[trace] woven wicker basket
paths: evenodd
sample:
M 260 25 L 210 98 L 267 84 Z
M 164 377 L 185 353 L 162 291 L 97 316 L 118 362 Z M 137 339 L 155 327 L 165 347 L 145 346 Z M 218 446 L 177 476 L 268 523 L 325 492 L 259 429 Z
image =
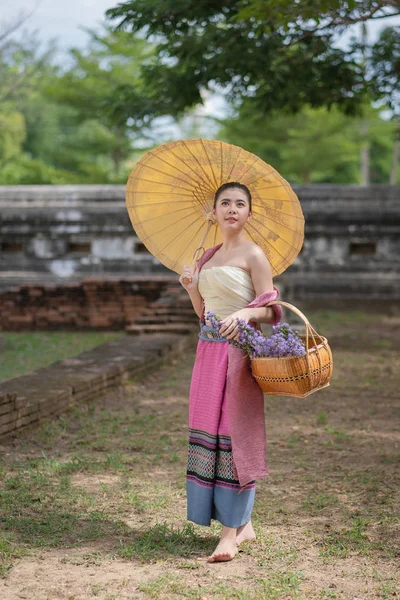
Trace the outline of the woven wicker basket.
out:
M 306 328 L 306 334 L 300 336 L 307 350 L 305 356 L 281 357 L 263 357 L 250 359 L 253 376 L 265 394 L 270 395 L 281 395 L 299 397 L 305 397 L 330 385 L 329 381 L 332 375 L 333 369 L 332 353 L 326 338 L 319 335 L 302 312 L 294 306 L 286 302 L 274 301 L 266 305 L 280 304 L 292 310 L 304 321 Z

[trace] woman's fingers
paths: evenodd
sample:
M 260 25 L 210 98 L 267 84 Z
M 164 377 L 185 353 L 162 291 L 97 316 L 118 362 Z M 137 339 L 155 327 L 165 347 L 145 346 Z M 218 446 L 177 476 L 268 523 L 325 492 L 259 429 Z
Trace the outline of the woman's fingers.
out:
M 237 329 L 237 322 L 233 321 L 232 321 L 224 324 L 223 325 L 219 330 L 220 334 L 226 336 L 224 337 L 229 337 L 229 333 L 230 334 Z M 226 334 L 228 334 L 228 335 L 224 335 Z
M 180 283 L 186 288 L 188 289 L 192 287 L 195 283 L 195 272 L 192 265 L 184 265 L 182 271 L 181 275 L 179 279 Z

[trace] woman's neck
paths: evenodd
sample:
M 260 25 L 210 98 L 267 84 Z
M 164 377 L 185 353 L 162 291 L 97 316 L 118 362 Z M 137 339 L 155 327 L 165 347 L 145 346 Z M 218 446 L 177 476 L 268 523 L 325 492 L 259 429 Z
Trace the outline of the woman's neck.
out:
M 220 249 L 221 253 L 227 255 L 231 253 L 235 249 L 241 245 L 245 240 L 245 236 L 241 233 L 234 236 L 224 236 L 223 239 L 222 245 Z

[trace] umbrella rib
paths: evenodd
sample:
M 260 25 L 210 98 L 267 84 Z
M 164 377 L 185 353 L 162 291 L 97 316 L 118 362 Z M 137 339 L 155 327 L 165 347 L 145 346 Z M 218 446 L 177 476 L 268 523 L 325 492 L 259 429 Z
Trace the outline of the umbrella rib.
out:
M 227 177 L 227 181 L 229 181 L 229 179 L 237 161 L 239 156 L 242 151 L 242 150 L 239 146 L 238 148 L 238 152 L 232 164 L 231 169 Z
M 181 181 L 186 184 L 191 185 L 192 185 L 189 180 L 189 182 L 185 180 L 168 173 L 157 168 L 150 164 L 146 164 L 146 168 L 150 169 L 156 172 L 160 173 L 164 176 L 171 177 L 175 180 Z M 163 161 L 164 163 L 173 168 L 180 173 L 183 173 L 185 176 L 185 173 L 176 168 L 163 158 L 157 157 L 158 159 Z
M 245 172 L 240 175 L 240 178 L 243 179 L 243 178 L 249 170 L 253 167 L 255 163 L 261 160 L 259 157 L 256 157 L 256 158 L 252 164 L 248 166 Z M 249 181 L 246 185 L 250 185 Z M 264 174 L 263 177 L 265 176 Z
M 135 178 L 137 182 L 138 181 L 145 182 L 153 184 L 155 183 L 158 185 L 165 185 L 170 187 L 172 186 L 176 189 L 182 189 L 189 192 L 193 195 L 193 191 L 187 188 L 182 187 L 171 183 L 161 182 L 163 181 L 154 182 L 154 180 L 143 178 Z M 136 193 L 133 189 L 131 193 Z
M 168 225 L 157 231 L 153 232 L 152 232 L 150 236 L 148 235 L 142 238 L 143 237 L 140 238 L 143 243 L 146 239 L 146 241 L 168 229 L 172 225 Z M 192 215 L 187 215 L 183 217 L 182 217 L 176 221 L 173 225 L 174 226 L 181 221 L 190 217 Z M 196 218 L 194 222 L 200 217 L 196 216 Z M 137 225 L 141 225 L 141 223 L 137 223 Z
M 272 248 L 286 263 L 287 261 L 287 260 L 285 256 L 281 254 L 271 242 L 262 235 L 257 228 L 255 228 L 253 224 L 250 222 L 248 222 L 248 225 L 254 229 Z
M 138 224 L 143 225 L 143 224 L 155 219 L 165 218 L 167 215 L 161 215 L 163 216 L 157 215 L 144 220 L 137 221 Z M 193 207 L 189 206 L 187 207 L 174 210 L 168 212 L 168 215 L 183 211 L 187 210 L 191 210 L 193 213 Z
M 138 190 L 134 191 L 126 190 L 126 194 L 149 194 L 149 190 Z M 172 193 L 167 191 L 163 192 L 157 191 L 153 195 L 169 195 Z M 193 194 L 192 193 L 186 194 L 180 193 L 179 195 L 183 197 L 186 197 L 191 198 Z
M 288 188 L 294 195 L 294 192 L 290 185 L 289 184 L 281 183 L 282 184 L 271 186 L 270 186 L 259 188 L 256 189 L 257 193 L 262 190 L 269 190 L 279 188 L 283 188 L 281 187 Z
M 281 211 L 276 211 L 280 214 L 296 219 L 303 221 L 304 221 L 304 217 L 293 214 L 286 213 Z M 255 210 L 253 210 L 254 213 L 261 215 L 269 220 L 280 224 L 280 222 L 265 214 L 259 211 Z
M 209 189 L 211 193 L 215 193 L 209 182 L 208 175 L 199 161 L 195 154 L 194 155 L 190 148 L 186 143 L 185 140 L 182 140 L 182 143 L 197 163 L 202 171 L 206 179 L 202 180 L 207 188 Z M 190 168 L 193 170 L 192 166 Z M 174 156 L 176 156 L 175 153 Z
M 268 218 L 270 217 L 265 217 L 266 219 L 278 224 L 280 228 L 281 227 L 284 228 L 291 232 L 297 231 L 292 228 L 280 222 L 273 219 Z M 273 233 L 275 233 L 272 229 L 263 223 L 262 226 L 269 231 Z M 262 213 L 257 213 L 260 214 Z
M 261 188 L 257 188 L 257 191 L 262 190 L 269 189 L 267 190 L 272 189 L 279 188 L 284 186 L 285 187 L 290 187 L 289 183 L 287 186 L 283 183 L 278 183 L 280 184 L 268 186 Z
M 181 140 L 182 144 L 185 148 L 195 160 L 201 169 L 203 173 L 205 178 L 203 179 L 194 168 L 187 164 L 180 156 L 175 154 L 172 149 L 167 148 L 169 152 L 176 158 L 181 161 L 184 165 L 190 169 L 200 178 L 202 182 L 205 186 L 209 187 L 210 191 L 212 191 L 209 182 L 209 177 L 196 156 L 191 150 L 189 146 L 186 144 L 185 140 Z
M 271 201 L 271 200 L 275 201 L 288 202 L 292 203 L 292 204 L 297 202 L 297 200 L 293 198 L 294 199 L 287 198 L 283 198 L 269 197 L 264 199 L 266 200 L 264 201 Z M 257 206 L 257 204 L 254 205 Z M 258 193 L 258 190 L 257 191 Z
M 176 258 L 172 264 L 173 268 L 175 266 L 178 261 L 181 257 L 184 252 L 185 252 L 186 248 L 185 247 L 182 251 Z M 197 235 L 197 234 L 201 229 L 203 226 L 202 224 L 197 230 L 193 236 L 193 240 Z
M 185 167 L 191 169 L 197 178 L 198 177 L 200 180 L 200 182 L 207 185 L 207 181 L 206 183 L 193 168 L 185 162 L 182 159 L 179 155 L 177 156 L 171 149 L 167 148 L 165 149 L 170 153 L 176 158 L 182 162 Z M 152 153 L 151 152 L 152 155 L 157 157 L 160 161 L 161 160 L 173 168 L 180 173 L 186 175 L 188 174 L 184 171 L 180 170 L 179 168 L 175 166 L 170 164 L 165 158 L 159 156 Z
M 210 158 L 207 153 L 206 149 L 204 145 L 204 140 L 201 138 L 200 137 L 201 145 L 202 145 L 206 156 L 210 166 L 212 174 L 213 175 L 216 187 L 217 188 L 219 187 L 218 184 L 214 171 Z
M 271 173 L 274 174 L 278 175 L 278 174 L 274 168 L 269 165 L 266 165 L 270 168 L 268 170 L 264 170 L 266 171 L 260 175 L 255 177 L 255 179 L 248 181 L 246 185 L 250 185 L 251 186 L 260 179 L 262 179 L 271 174 Z M 258 159 L 250 166 L 253 166 L 257 161 L 265 162 L 260 159 L 261 158 L 256 158 Z M 246 173 L 249 169 L 247 169 Z M 268 163 L 263 163 L 266 164 Z
M 188 204 L 188 200 L 184 200 L 180 201 L 179 200 L 177 201 L 172 201 L 169 203 L 165 201 L 159 202 L 151 202 L 140 204 L 134 203 L 136 204 L 130 204 L 126 203 L 127 208 L 146 207 L 150 207 L 161 205 L 174 205 L 180 203 Z
M 165 249 L 178 238 L 182 235 L 182 231 L 178 231 L 177 235 L 175 237 L 168 241 L 168 243 L 163 247 L 159 249 L 159 253 L 164 252 Z M 187 226 L 186 231 L 199 220 L 197 218 L 194 220 Z M 200 225 L 198 231 L 204 226 L 204 223 Z M 177 262 L 176 260 L 172 263 L 174 264 Z
M 196 199 L 204 210 L 207 211 L 207 202 L 204 196 L 204 193 L 202 189 L 198 188 L 193 193 L 194 198 Z

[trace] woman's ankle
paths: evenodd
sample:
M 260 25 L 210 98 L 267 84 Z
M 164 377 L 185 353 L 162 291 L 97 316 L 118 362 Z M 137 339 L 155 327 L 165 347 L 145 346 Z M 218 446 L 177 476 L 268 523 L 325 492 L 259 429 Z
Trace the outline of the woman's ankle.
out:
M 227 539 L 232 538 L 230 539 L 235 539 L 237 535 L 237 529 L 224 526 L 222 531 L 221 534 L 221 539 Z

